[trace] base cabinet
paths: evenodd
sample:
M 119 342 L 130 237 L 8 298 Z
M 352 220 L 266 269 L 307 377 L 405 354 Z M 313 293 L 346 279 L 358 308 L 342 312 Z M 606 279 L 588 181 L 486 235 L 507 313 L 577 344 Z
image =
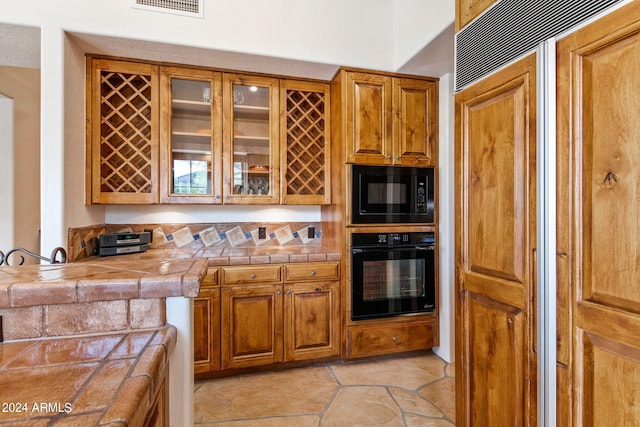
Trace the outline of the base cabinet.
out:
M 233 266 L 220 268 L 220 285 L 212 274 L 208 274 L 194 303 L 194 372 L 198 378 L 225 375 L 224 371 L 235 372 L 235 370 L 285 363 L 336 357 L 340 355 L 340 328 L 341 324 L 339 298 L 339 262 L 314 262 L 295 264 L 252 266 Z
M 222 369 L 243 368 L 282 362 L 282 285 L 258 285 L 253 286 L 224 288 L 222 292 L 222 308 L 221 313 L 224 320 L 222 327 Z
M 203 289 L 194 301 L 194 315 L 193 319 L 194 339 L 194 371 L 196 374 L 206 372 L 219 370 L 221 366 L 219 346 L 220 338 L 220 289 Z
M 197 374 L 210 372 L 219 370 L 221 365 L 220 358 L 220 293 L 217 268 L 210 268 L 201 285 L 201 289 L 198 297 L 194 298 L 193 319 L 194 343 L 194 373 Z
M 392 324 L 393 325 L 372 324 L 360 326 L 351 326 L 347 328 L 345 359 L 352 359 L 405 352 L 428 349 L 438 345 L 437 331 L 434 331 L 434 324 L 433 320 L 422 321 Z
M 326 282 L 324 283 L 299 283 L 286 286 L 284 302 L 284 319 L 285 361 L 296 361 L 335 356 L 339 354 L 340 308 L 338 302 L 339 282 Z

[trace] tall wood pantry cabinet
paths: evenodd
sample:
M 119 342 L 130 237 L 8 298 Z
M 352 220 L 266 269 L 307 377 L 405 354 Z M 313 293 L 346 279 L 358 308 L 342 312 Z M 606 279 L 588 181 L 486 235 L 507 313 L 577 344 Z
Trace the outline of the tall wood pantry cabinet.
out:
M 640 273 L 640 132 L 638 125 L 640 98 L 637 86 L 640 75 L 640 2 L 633 2 L 557 41 L 557 255 L 558 385 L 557 389 L 558 425 L 585 426 L 637 426 L 640 419 L 640 295 L 638 284 Z
M 87 203 L 104 204 L 326 204 L 330 202 L 330 168 L 329 84 L 325 82 L 289 79 L 183 66 L 171 66 L 140 62 L 88 57 L 87 65 Z
M 463 426 L 526 425 L 535 426 L 537 413 L 536 298 L 535 266 L 536 226 L 536 55 L 532 54 L 461 91 L 455 97 L 455 195 L 456 349 L 456 423 Z

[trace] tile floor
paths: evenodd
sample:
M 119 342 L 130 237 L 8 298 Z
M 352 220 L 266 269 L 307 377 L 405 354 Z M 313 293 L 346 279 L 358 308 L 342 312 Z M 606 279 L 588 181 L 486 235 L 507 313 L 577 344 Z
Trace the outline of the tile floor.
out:
M 264 427 L 397 426 L 415 427 L 420 426 L 444 427 L 454 425 L 455 413 L 455 393 L 454 364 L 447 364 L 431 352 L 414 355 L 353 362 L 335 362 L 273 372 L 252 374 L 195 382 L 195 413 L 195 426 L 236 427 L 258 426 Z

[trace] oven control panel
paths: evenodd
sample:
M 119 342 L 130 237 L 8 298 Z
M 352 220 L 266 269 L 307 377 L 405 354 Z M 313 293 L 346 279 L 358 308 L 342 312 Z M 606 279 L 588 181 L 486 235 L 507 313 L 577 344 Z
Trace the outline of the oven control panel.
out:
M 435 233 L 431 232 L 409 232 L 405 233 L 352 233 L 351 247 L 390 247 L 413 246 L 432 246 L 435 242 Z

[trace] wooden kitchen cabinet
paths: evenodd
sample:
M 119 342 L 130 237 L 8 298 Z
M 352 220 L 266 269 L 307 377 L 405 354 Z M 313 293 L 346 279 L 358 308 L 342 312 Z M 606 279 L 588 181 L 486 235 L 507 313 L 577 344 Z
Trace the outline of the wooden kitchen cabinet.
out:
M 305 283 L 285 284 L 284 311 L 284 341 L 285 361 L 297 361 L 315 359 L 336 356 L 340 354 L 340 329 L 339 282 L 309 282 Z
M 193 318 L 194 342 L 194 373 L 198 374 L 217 371 L 221 369 L 220 354 L 220 292 L 218 280 L 218 269 L 210 268 L 201 285 L 199 295 L 194 299 Z
M 278 204 L 280 200 L 279 114 L 279 80 L 274 78 L 240 74 L 225 74 L 223 90 L 224 114 L 224 151 L 226 158 L 224 166 L 224 202 L 240 204 Z
M 347 326 L 346 348 L 345 359 L 351 359 L 401 353 L 412 351 L 429 349 L 438 345 L 438 331 L 434 329 L 434 319 L 420 320 L 405 319 L 401 322 L 396 321 L 390 322 L 372 322 L 357 326 Z
M 456 94 L 455 101 L 455 155 L 456 197 L 455 201 L 456 307 L 456 420 L 459 425 L 536 425 L 537 407 L 535 379 L 537 375 L 536 262 L 536 54 L 531 54 Z
M 162 99 L 161 111 L 160 190 L 162 203 L 222 203 L 222 73 L 203 70 L 175 67 L 160 67 L 160 79 Z
M 255 266 L 222 267 L 222 316 L 221 329 L 222 369 L 246 368 L 287 362 L 317 359 L 338 356 L 340 351 L 339 263 L 335 262 Z
M 297 80 L 208 69 L 89 57 L 87 64 L 87 171 L 86 202 L 94 204 L 316 204 L 330 204 L 330 92 L 328 83 L 308 80 Z
M 499 0 L 456 0 L 455 9 L 455 23 L 456 31 L 458 31 L 465 27 L 465 26 L 479 16 L 486 10 Z
M 393 148 L 394 164 L 406 166 L 433 166 L 437 164 L 437 148 L 438 138 L 437 115 L 437 105 L 438 93 L 436 81 L 428 80 L 421 80 L 405 78 L 393 78 L 394 117 L 393 126 L 393 137 L 394 143 Z
M 438 96 L 437 79 L 429 78 L 410 78 L 405 76 L 341 69 L 332 84 L 339 97 L 334 97 L 334 101 L 343 103 L 337 108 L 341 113 L 334 116 L 346 150 L 346 162 L 358 164 L 412 166 L 431 166 L 436 164 L 438 134 L 437 129 L 437 102 Z
M 160 97 L 158 79 L 158 65 L 103 59 L 87 58 L 87 176 L 86 197 L 87 203 L 102 204 L 150 204 L 159 202 L 159 129 Z
M 283 361 L 282 314 L 282 285 L 255 285 L 253 286 L 236 286 L 222 289 L 222 346 L 222 369 L 243 368 L 272 364 Z
M 330 204 L 331 171 L 330 166 L 331 153 L 330 126 L 330 84 L 308 81 L 280 80 L 280 106 L 281 176 L 281 194 L 283 204 L 304 205 L 302 204 L 321 205 Z
M 605 426 L 638 425 L 640 418 L 640 406 L 636 397 L 640 391 L 640 294 L 638 285 L 640 244 L 640 207 L 638 203 L 638 189 L 640 185 L 640 132 L 637 121 L 640 110 L 636 81 L 640 76 L 640 2 L 630 3 L 562 38 L 557 42 L 557 227 L 557 389 L 558 425 L 577 426 Z

